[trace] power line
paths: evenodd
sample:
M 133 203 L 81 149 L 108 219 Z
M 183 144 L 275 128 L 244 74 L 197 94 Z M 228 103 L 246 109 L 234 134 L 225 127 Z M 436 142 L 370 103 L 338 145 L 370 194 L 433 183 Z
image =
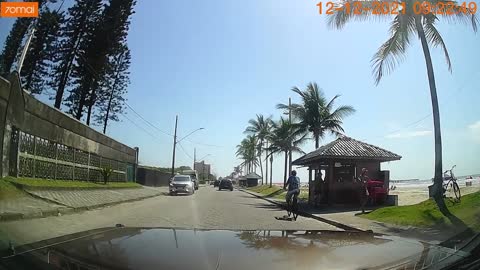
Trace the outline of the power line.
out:
M 183 147 L 181 143 L 179 143 L 177 144 L 181 147 L 180 148 L 184 153 L 186 155 L 192 160 L 194 160 L 187 152 Z
M 173 137 L 173 135 L 160 129 L 147 120 L 136 111 L 125 101 L 124 100 L 125 105 L 140 118 L 150 126 L 157 130 L 158 131 L 166 135 Z
M 200 145 L 204 146 L 213 147 L 223 148 L 223 146 L 216 145 L 210 144 L 201 143 L 189 140 L 190 139 L 185 139 L 185 141 L 187 141 L 193 144 Z
M 387 133 L 381 136 L 371 137 L 374 138 L 385 137 L 396 133 L 400 131 L 404 130 L 410 127 L 414 126 L 423 121 L 431 116 L 432 116 L 433 112 L 432 112 L 415 121 L 404 126 L 403 127 L 392 132 Z M 446 99 L 444 99 L 448 101 L 452 98 L 457 94 L 460 93 L 467 84 L 469 82 L 466 82 L 454 92 Z M 474 73 L 475 72 L 472 72 L 472 76 L 469 77 L 473 77 Z M 480 72 L 477 72 L 475 75 L 479 74 Z M 444 102 L 440 104 L 442 105 L 446 102 Z M 367 139 L 363 139 L 361 140 L 365 140 Z
M 157 137 L 141 126 L 136 123 L 132 120 L 125 115 L 127 114 L 121 113 L 122 116 L 138 128 L 140 129 L 155 139 L 159 139 Z

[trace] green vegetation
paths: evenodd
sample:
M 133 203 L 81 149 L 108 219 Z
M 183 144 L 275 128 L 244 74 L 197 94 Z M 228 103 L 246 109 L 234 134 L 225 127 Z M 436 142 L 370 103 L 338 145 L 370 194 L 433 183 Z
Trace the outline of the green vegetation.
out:
M 258 193 L 263 195 L 263 197 L 272 197 L 276 199 L 280 199 L 285 200 L 286 192 L 282 188 L 278 186 L 274 186 L 270 187 L 269 185 L 259 185 L 259 186 L 248 188 L 248 190 Z M 297 199 L 304 201 L 308 200 L 308 190 L 306 189 L 301 189 L 300 194 Z
M 408 225 L 420 227 L 433 227 L 431 226 L 449 227 L 453 226 L 450 222 L 448 218 L 442 215 L 433 199 L 430 199 L 418 204 L 406 206 L 398 206 L 381 208 L 370 213 L 362 216 L 362 217 L 373 220 L 400 225 Z M 461 220 L 468 226 L 478 232 L 480 232 L 480 192 L 473 193 L 463 196 L 460 203 L 455 203 L 450 199 L 446 199 L 445 202 L 451 213 Z
M 300 192 L 299 196 L 297 197 L 298 199 L 298 201 L 308 201 L 308 189 L 301 189 Z M 286 192 L 282 192 L 284 193 L 280 193 L 274 196 L 274 198 L 279 199 L 285 200 Z
M 104 184 L 108 184 L 107 183 L 111 176 L 113 172 L 113 169 L 110 167 L 105 167 L 104 169 L 103 167 L 101 172 L 104 182 Z
M 65 180 L 36 179 L 30 178 L 21 178 L 7 177 L 1 180 L 7 182 L 17 184 L 23 186 L 29 187 L 52 188 L 132 188 L 141 187 L 141 185 L 137 183 L 131 182 L 109 182 L 105 184 L 98 182 L 75 181 Z
M 21 190 L 17 189 L 13 184 L 5 179 L 0 179 L 0 200 L 13 198 L 23 196 L 24 194 Z
M 254 119 L 249 120 L 249 125 L 245 131 L 248 135 L 237 146 L 236 156 L 242 160 L 240 172 L 247 174 L 256 170 L 259 166 L 262 179 L 268 180 L 268 177 L 264 177 L 264 173 L 262 161 L 265 160 L 265 176 L 268 172 L 268 161 L 270 161 L 270 186 L 272 186 L 272 165 L 274 156 L 284 155 L 284 171 L 283 182 L 285 183 L 292 170 L 292 153 L 299 153 L 304 154 L 301 146 L 311 134 L 315 140 L 315 147 L 319 147 L 320 140 L 324 138 L 327 133 L 335 135 L 339 135 L 344 133 L 343 126 L 343 119 L 355 112 L 355 109 L 351 106 L 346 105 L 337 107 L 334 106 L 335 101 L 339 98 L 339 94 L 330 99 L 327 99 L 322 89 L 320 89 L 316 83 L 309 83 L 304 91 L 295 86 L 292 90 L 301 98 L 301 103 L 278 104 L 276 108 L 281 110 L 283 114 L 288 114 L 289 118 L 281 116 L 279 120 L 273 120 L 271 116 L 267 118 L 260 114 Z M 266 153 L 265 159 L 262 153 Z
M 275 185 L 271 187 L 268 185 L 259 185 L 259 186 L 248 188 L 248 190 L 267 196 L 270 196 L 275 193 L 281 192 L 282 188 L 278 186 L 275 186 Z

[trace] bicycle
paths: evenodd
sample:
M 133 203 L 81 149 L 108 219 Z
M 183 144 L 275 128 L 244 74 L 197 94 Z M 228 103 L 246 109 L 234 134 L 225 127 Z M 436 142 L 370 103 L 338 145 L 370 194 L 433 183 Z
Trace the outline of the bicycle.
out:
M 287 202 L 287 214 L 289 218 L 292 216 L 295 222 L 298 216 L 298 204 L 297 199 L 298 193 L 294 193 Z
M 444 173 L 443 191 L 444 196 L 451 182 L 451 185 L 453 189 L 455 197 L 459 202 L 461 197 L 460 189 L 457 183 L 457 179 L 454 174 L 453 171 L 453 170 L 456 166 L 455 164 L 450 170 L 446 170 Z M 445 181 L 445 180 L 447 180 L 446 184 Z M 447 174 L 448 172 L 449 174 L 449 175 Z

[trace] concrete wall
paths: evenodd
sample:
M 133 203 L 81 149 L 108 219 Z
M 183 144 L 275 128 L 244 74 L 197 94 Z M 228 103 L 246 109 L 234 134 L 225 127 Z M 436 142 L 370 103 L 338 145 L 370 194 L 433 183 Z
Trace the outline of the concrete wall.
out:
M 163 186 L 168 186 L 170 178 L 171 178 L 171 174 L 148 168 L 140 167 L 138 167 L 137 172 L 137 182 L 140 184 L 147 186 L 156 186 L 154 187 Z
M 136 163 L 136 150 L 117 141 L 95 130 L 66 114 L 37 100 L 26 92 L 22 91 L 20 85 L 18 75 L 12 73 L 8 80 L 0 77 L 0 138 L 3 142 L 0 144 L 2 155 L 2 169 L 1 173 L 2 177 L 8 175 L 11 155 L 12 129 L 15 128 L 25 133 L 59 144 L 102 157 L 102 158 L 114 160 L 131 165 Z

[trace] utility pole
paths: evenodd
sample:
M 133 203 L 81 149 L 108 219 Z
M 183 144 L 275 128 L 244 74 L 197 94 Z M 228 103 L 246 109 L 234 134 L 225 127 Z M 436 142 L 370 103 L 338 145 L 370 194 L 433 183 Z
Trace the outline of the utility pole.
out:
M 177 143 L 176 139 L 177 137 L 177 129 L 178 119 L 178 115 L 176 115 L 175 128 L 174 133 L 173 150 L 172 165 L 171 172 L 171 176 L 173 179 L 174 175 L 175 159 L 176 142 Z
M 193 170 L 195 170 L 196 156 L 196 148 L 194 148 L 194 157 Z
M 292 152 L 290 149 L 289 154 L 289 175 L 287 176 L 290 176 L 292 169 Z M 289 113 L 288 111 L 289 117 L 289 121 L 291 125 L 292 118 L 291 120 L 291 98 L 289 98 Z

